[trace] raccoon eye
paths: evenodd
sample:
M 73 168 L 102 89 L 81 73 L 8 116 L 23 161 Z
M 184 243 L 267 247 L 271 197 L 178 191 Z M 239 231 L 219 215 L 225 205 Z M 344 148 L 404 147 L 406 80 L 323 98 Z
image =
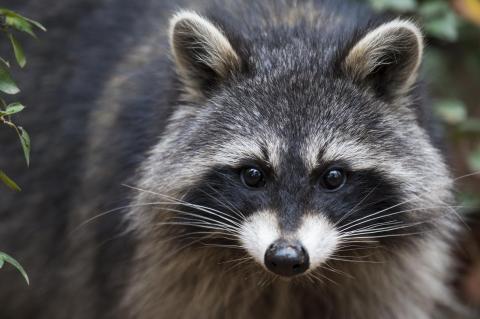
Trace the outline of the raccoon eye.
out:
M 241 177 L 242 181 L 246 186 L 254 188 L 258 188 L 263 186 L 265 185 L 265 181 L 263 173 L 258 169 L 254 167 L 250 167 L 242 169 L 241 173 Z
M 331 168 L 324 172 L 324 173 L 321 178 L 321 186 L 330 191 L 334 191 L 339 189 L 345 184 L 346 180 L 346 174 L 344 170 L 340 168 Z

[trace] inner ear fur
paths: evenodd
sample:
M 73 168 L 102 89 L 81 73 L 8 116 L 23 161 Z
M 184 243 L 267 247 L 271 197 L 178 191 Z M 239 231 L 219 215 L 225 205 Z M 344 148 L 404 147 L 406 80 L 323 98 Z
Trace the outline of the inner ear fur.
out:
M 170 43 L 173 57 L 176 65 L 177 71 L 188 90 L 197 94 L 203 93 L 236 72 L 239 72 L 241 67 L 241 61 L 239 56 L 232 46 L 223 30 L 207 19 L 194 12 L 188 11 L 181 11 L 173 16 L 170 22 Z
M 380 95 L 395 96 L 401 95 L 407 92 L 416 80 L 419 67 L 421 63 L 423 51 L 423 38 L 420 30 L 413 22 L 398 19 L 381 25 L 368 33 L 362 38 L 351 48 L 343 62 L 342 67 L 345 73 L 355 81 L 372 86 Z

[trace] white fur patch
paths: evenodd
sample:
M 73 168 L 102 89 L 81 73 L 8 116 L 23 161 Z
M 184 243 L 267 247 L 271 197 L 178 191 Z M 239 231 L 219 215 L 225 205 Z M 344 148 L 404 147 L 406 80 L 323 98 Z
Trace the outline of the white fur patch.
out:
M 255 141 L 251 139 L 244 137 L 240 137 L 233 140 L 228 143 L 222 145 L 218 152 L 215 155 L 213 159 L 214 162 L 224 165 L 229 165 L 234 166 L 246 159 L 256 160 L 257 159 L 263 159 L 264 157 L 261 146 Z
M 240 236 L 242 244 L 247 251 L 254 257 L 256 261 L 263 265 L 264 263 L 264 257 L 267 249 L 275 240 L 279 239 L 281 235 L 280 230 L 276 216 L 274 213 L 266 211 L 262 211 L 251 216 L 242 226 L 240 231 L 241 235 Z
M 310 262 L 310 268 L 312 269 L 318 267 L 327 260 L 334 253 L 338 246 L 340 234 L 326 218 L 320 215 L 308 215 L 303 218 L 302 223 L 296 234 L 296 239 L 299 240 L 309 254 Z

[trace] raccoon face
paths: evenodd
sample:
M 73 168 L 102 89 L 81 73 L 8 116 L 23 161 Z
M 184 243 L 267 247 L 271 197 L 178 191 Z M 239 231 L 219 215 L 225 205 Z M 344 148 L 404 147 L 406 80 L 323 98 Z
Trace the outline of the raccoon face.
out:
M 154 153 L 152 161 L 170 163 L 171 170 L 148 173 L 162 180 L 160 188 L 173 190 L 182 195 L 183 206 L 178 218 L 191 233 L 205 233 L 236 242 L 246 253 L 269 271 L 284 277 L 293 277 L 315 269 L 328 260 L 342 259 L 342 253 L 356 245 L 369 245 L 376 243 L 398 247 L 410 243 L 425 230 L 435 229 L 438 222 L 444 218 L 445 201 L 449 200 L 449 178 L 441 159 L 418 124 L 411 106 L 409 90 L 415 81 L 422 53 L 422 38 L 417 26 L 407 21 L 395 20 L 381 25 L 348 44 L 332 43 L 330 47 L 321 47 L 287 38 L 283 47 L 265 42 L 234 44 L 220 27 L 193 12 L 181 12 L 172 19 L 170 33 L 172 52 L 188 100 L 174 116 L 165 140 Z

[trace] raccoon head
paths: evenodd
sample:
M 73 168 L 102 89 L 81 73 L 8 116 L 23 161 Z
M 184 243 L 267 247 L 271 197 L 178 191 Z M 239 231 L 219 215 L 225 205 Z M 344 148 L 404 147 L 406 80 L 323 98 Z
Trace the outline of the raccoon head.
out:
M 175 227 L 182 227 L 188 233 L 223 238 L 236 243 L 222 249 L 226 252 L 244 252 L 267 270 L 283 277 L 293 277 L 316 269 L 328 260 L 342 260 L 342 252 L 364 245 L 374 250 L 373 242 L 394 247 L 408 247 L 428 231 L 440 230 L 450 199 L 450 181 L 442 159 L 416 117 L 416 103 L 412 91 L 421 59 L 423 46 L 421 33 L 413 22 L 394 20 L 356 32 L 337 34 L 329 30 L 322 34 L 316 30 L 284 30 L 278 35 L 274 29 L 231 35 L 219 24 L 192 12 L 180 12 L 171 21 L 170 40 L 174 61 L 186 96 L 173 116 L 164 138 L 152 153 L 146 174 L 146 187 L 175 196 Z

